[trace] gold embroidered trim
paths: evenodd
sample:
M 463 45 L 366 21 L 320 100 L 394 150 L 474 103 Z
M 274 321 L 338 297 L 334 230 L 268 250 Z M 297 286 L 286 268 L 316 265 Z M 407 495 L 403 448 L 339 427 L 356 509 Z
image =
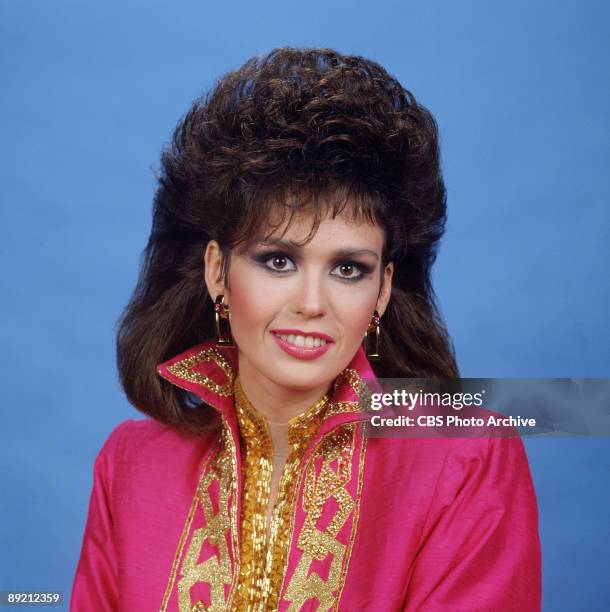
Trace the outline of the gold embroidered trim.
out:
M 241 388 L 238 375 L 234 385 L 235 399 L 235 407 L 240 429 L 240 437 L 246 443 L 242 458 L 242 468 L 243 480 L 241 512 L 241 560 L 240 579 L 238 583 L 234 603 L 236 610 L 248 610 L 262 599 L 263 579 L 263 562 L 265 545 L 266 513 L 270 490 L 272 466 L 272 455 L 271 440 L 267 431 L 267 426 L 261 415 L 251 407 Z
M 231 485 L 231 470 L 229 452 L 227 448 L 218 454 L 211 469 L 201 479 L 198 489 L 199 500 L 206 518 L 206 526 L 194 531 L 181 567 L 181 578 L 178 583 L 179 612 L 192 612 L 191 588 L 200 581 L 210 584 L 211 596 L 209 611 L 224 610 L 226 606 L 224 584 L 232 584 L 232 565 L 227 544 L 226 534 L 230 527 L 229 515 L 227 511 Z M 206 539 L 211 545 L 218 547 L 218 558 L 212 557 L 198 564 L 200 552 Z M 218 509 L 215 514 L 208 488 L 215 480 L 219 481 L 220 492 Z M 204 602 L 195 602 L 197 605 Z
M 362 492 L 364 467 L 367 444 L 364 426 L 361 430 L 361 444 L 358 471 L 358 483 L 355 504 L 354 516 L 352 522 L 350 537 L 346 553 L 346 559 L 340 580 L 340 588 L 334 605 L 332 610 L 337 610 L 341 600 L 345 584 L 345 580 L 349 567 L 353 547 L 358 527 L 359 515 Z
M 337 390 L 340 385 L 346 383 L 351 386 L 355 393 L 359 395 L 360 389 L 361 391 L 362 380 L 359 375 L 354 369 L 350 368 L 346 368 L 339 374 L 335 380 L 333 387 L 333 395 Z
M 305 412 L 289 421 L 288 438 L 290 452 L 278 487 L 278 496 L 271 520 L 270 548 L 267 553 L 266 566 L 266 578 L 272 581 L 273 585 L 268 602 L 268 609 L 273 610 L 277 609 L 280 590 L 284 579 L 285 565 L 288 557 L 292 532 L 288 527 L 291 513 L 297 493 L 295 486 L 302 457 L 311 440 L 319 429 L 321 421 L 327 416 L 327 411 L 330 406 L 327 395 Z
M 224 397 L 231 397 L 233 388 L 234 373 L 232 367 L 217 349 L 211 347 L 171 365 L 166 368 L 174 375 L 183 380 L 193 383 L 202 385 L 210 391 Z M 193 368 L 201 363 L 212 361 L 220 367 L 228 378 L 228 382 L 224 385 L 220 385 L 201 373 L 193 370 Z
M 220 450 L 210 463 L 209 454 L 181 537 L 161 610 L 166 610 L 175 582 L 177 571 L 182 561 L 178 590 L 179 612 L 197 612 L 203 610 L 275 610 L 286 572 L 296 509 L 297 479 L 306 478 L 303 503 L 308 516 L 298 539 L 298 546 L 304 553 L 286 591 L 286 599 L 292 600 L 289 610 L 298 610 L 304 601 L 315 596 L 320 603 L 320 610 L 327 609 L 340 600 L 331 594 L 340 586 L 342 590 L 349 557 L 355 535 L 358 508 L 345 486 L 349 482 L 354 444 L 354 424 L 347 424 L 323 439 L 305 472 L 299 472 L 302 455 L 324 419 L 332 415 L 357 411 L 366 399 L 368 389 L 355 370 L 345 369 L 334 382 L 333 393 L 342 382 L 348 382 L 361 401 L 330 402 L 326 395 L 305 413 L 290 420 L 288 433 L 290 453 L 279 482 L 277 499 L 271 515 L 269 546 L 266 545 L 266 522 L 269 499 L 273 450 L 266 421 L 245 398 L 237 379 L 230 365 L 216 348 L 209 348 L 167 367 L 179 379 L 200 385 L 223 397 L 229 397 L 235 392 L 235 401 L 241 434 L 247 450 L 243 457 L 244 482 L 242 517 L 237 517 L 237 452 L 232 434 L 224 418 Z M 229 381 L 222 386 L 193 368 L 203 362 L 212 362 L 222 369 Z M 329 554 L 334 555 L 330 573 L 325 583 L 316 573 L 306 576 L 313 559 L 322 560 Z M 316 526 L 326 500 L 333 496 L 339 509 L 323 533 Z M 203 601 L 191 602 L 190 589 L 200 581 L 210 584 L 211 604 L 207 609 Z M 185 556 L 183 550 L 199 504 L 206 517 L 206 527 L 194 531 Z M 347 547 L 335 538 L 352 513 L 355 509 L 350 537 Z M 197 564 L 201 548 L 206 540 L 218 547 L 218 555 Z M 217 480 L 220 487 L 219 511 L 214 516 L 208 487 Z M 364 448 L 363 439 L 359 470 L 358 499 L 361 491 Z M 324 457 L 322 471 L 316 478 L 315 457 Z M 242 551 L 238 551 L 238 520 L 242 521 Z M 233 547 L 233 566 L 229 553 L 227 542 Z M 225 586 L 230 583 L 231 588 L 225 600 Z
M 179 563 L 182 557 L 182 553 L 186 539 L 190 530 L 194 515 L 197 508 L 199 497 L 198 493 L 199 489 L 199 484 L 197 490 L 194 496 L 190 507 L 188 516 L 179 541 L 167 588 L 161 606 L 160 612 L 166 612 L 168 602 L 172 592 Z M 207 456 L 203 463 L 201 470 L 201 475 L 200 480 L 207 471 L 209 465 L 211 460 L 218 452 L 218 446 L 215 446 Z
M 336 393 L 339 386 L 344 383 L 349 384 L 359 399 L 355 401 L 337 402 L 332 402 L 331 406 L 326 414 L 327 417 L 336 414 L 359 411 L 358 410 L 365 412 L 370 410 L 371 402 L 371 398 L 370 391 L 366 383 L 353 368 L 346 369 L 340 373 L 335 381 L 333 388 L 333 395 Z
M 229 448 L 229 454 L 231 465 L 230 469 L 231 473 L 231 496 L 232 501 L 230 514 L 231 526 L 231 536 L 234 565 L 231 587 L 227 603 L 227 610 L 231 609 L 232 602 L 235 596 L 236 587 L 240 573 L 240 559 L 238 533 L 239 529 L 238 522 L 240 518 L 238 514 L 238 479 L 237 450 L 233 436 L 225 419 L 223 417 L 224 432 L 224 436 L 223 440 L 226 447 Z
M 178 600 L 178 608 L 180 612 L 195 612 L 199 610 L 208 610 L 212 612 L 225 611 L 230 604 L 236 573 L 233 568 L 229 546 L 231 546 L 233 560 L 237 565 L 236 498 L 236 476 L 234 448 L 226 422 L 221 435 L 220 452 L 211 452 L 202 469 L 200 479 L 178 547 L 169 582 L 160 611 L 165 612 L 173 590 L 178 568 L 180 577 L 177 584 Z M 206 607 L 202 601 L 192 602 L 191 590 L 194 585 L 204 582 L 210 585 L 210 606 Z M 193 531 L 186 552 L 184 547 L 191 530 L 193 519 L 198 510 L 202 512 L 205 518 L 205 526 Z M 218 554 L 199 562 L 202 547 L 207 542 L 218 549 Z M 217 484 L 219 488 L 218 497 L 218 507 L 215 508 L 210 495 L 210 487 Z M 229 599 L 225 598 L 225 585 L 231 585 Z
M 337 535 L 354 510 L 355 502 L 346 487 L 351 477 L 355 438 L 355 423 L 342 425 L 336 432 L 327 435 L 320 444 L 318 449 L 308 462 L 304 477 L 303 508 L 307 515 L 298 537 L 297 545 L 303 552 L 296 569 L 283 596 L 284 600 L 291 602 L 287 610 L 298 611 L 307 600 L 315 598 L 319 601 L 318 610 L 329 610 L 334 604 L 336 599 L 333 592 L 339 589 L 342 582 L 344 561 L 348 547 L 336 539 Z M 321 531 L 316 526 L 326 503 L 332 497 L 336 503 L 337 509 L 329 524 Z M 308 573 L 313 560 L 324 560 L 330 553 L 331 565 L 327 579 L 323 580 L 316 572 Z M 318 458 L 323 458 L 320 473 L 316 475 L 316 466 Z
M 243 460 L 244 474 L 242 505 L 242 543 L 240 581 L 236 591 L 235 610 L 275 610 L 284 576 L 284 567 L 289 548 L 291 532 L 288 528 L 294 495 L 294 484 L 303 453 L 312 437 L 318 430 L 329 398 L 325 396 L 304 413 L 290 420 L 288 424 L 288 439 L 290 451 L 279 482 L 277 498 L 271 516 L 269 541 L 266 545 L 266 523 L 271 481 L 273 448 L 266 420 L 252 405 L 243 392 L 238 376 L 235 381 L 235 402 L 241 437 L 245 445 Z

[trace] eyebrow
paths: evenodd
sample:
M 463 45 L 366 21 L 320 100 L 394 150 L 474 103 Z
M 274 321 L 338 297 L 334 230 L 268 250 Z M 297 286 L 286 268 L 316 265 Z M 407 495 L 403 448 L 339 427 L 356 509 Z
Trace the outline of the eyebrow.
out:
M 332 256 L 335 258 L 347 258 L 356 257 L 362 255 L 371 255 L 377 260 L 379 260 L 379 255 L 374 251 L 366 248 L 360 249 L 342 248 L 334 251 Z M 275 246 L 280 247 L 292 252 L 297 251 L 301 251 L 304 247 L 291 240 L 275 239 L 266 240 L 261 239 L 256 243 L 266 246 Z

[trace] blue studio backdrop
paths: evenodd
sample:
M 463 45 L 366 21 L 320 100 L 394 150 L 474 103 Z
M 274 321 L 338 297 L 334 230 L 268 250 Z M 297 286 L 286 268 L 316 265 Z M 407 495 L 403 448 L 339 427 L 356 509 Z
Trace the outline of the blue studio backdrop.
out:
M 610 97 L 608 70 L 610 4 L 600 1 L 443 1 L 379 0 L 229 2 L 133 0 L 0 1 L 1 138 L 0 143 L 0 230 L 2 369 L 0 589 L 62 590 L 68 600 L 86 518 L 94 458 L 112 428 L 124 419 L 141 417 L 125 400 L 116 378 L 113 328 L 135 285 L 140 254 L 148 238 L 155 172 L 161 148 L 193 99 L 210 88 L 216 77 L 253 56 L 279 46 L 324 46 L 378 60 L 437 117 L 440 133 L 450 219 L 433 275 L 440 305 L 454 343 L 463 377 L 609 377 L 610 330 L 608 132 Z M 525 440 L 539 500 L 543 554 L 543 608 L 548 611 L 609 609 L 610 439 L 594 438 Z

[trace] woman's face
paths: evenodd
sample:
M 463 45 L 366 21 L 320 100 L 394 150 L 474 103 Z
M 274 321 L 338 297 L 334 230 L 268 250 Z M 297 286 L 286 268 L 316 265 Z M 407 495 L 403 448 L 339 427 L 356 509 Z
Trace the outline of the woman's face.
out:
M 306 237 L 311 227 L 311 218 L 304 214 L 294 219 L 281 241 L 275 237 L 281 234 L 279 230 L 265 243 L 259 241 L 240 253 L 231 253 L 228 274 L 228 287 L 216 281 L 220 265 L 220 253 L 216 242 L 212 240 L 206 251 L 206 282 L 213 298 L 223 292 L 231 314 L 231 331 L 238 350 L 238 365 L 240 372 L 265 377 L 264 386 L 269 388 L 269 384 L 301 390 L 318 388 L 325 392 L 332 381 L 349 363 L 358 349 L 375 309 L 382 315 L 389 300 L 393 267 L 391 262 L 381 271 L 381 257 L 385 237 L 383 228 L 366 222 L 356 223 L 344 215 L 324 219 L 312 240 L 303 246 L 294 246 Z

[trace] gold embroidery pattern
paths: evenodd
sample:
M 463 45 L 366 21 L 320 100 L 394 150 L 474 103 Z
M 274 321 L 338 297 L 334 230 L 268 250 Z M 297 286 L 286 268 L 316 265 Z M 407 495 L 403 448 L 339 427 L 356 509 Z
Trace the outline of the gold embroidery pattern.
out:
M 192 356 L 177 362 L 167 368 L 173 375 L 183 380 L 204 386 L 206 389 L 223 397 L 228 397 L 232 396 L 234 374 L 231 366 L 217 349 L 212 347 L 204 350 Z M 220 385 L 201 373 L 193 370 L 193 368 L 201 363 L 212 361 L 220 367 L 228 378 L 228 382 L 224 385 Z
M 360 443 L 360 459 L 358 469 L 358 484 L 355 503 L 355 508 L 351 531 L 346 554 L 346 560 L 340 581 L 340 589 L 337 596 L 333 610 L 337 610 L 339 605 L 345 584 L 345 579 L 351 558 L 351 554 L 357 531 L 360 507 L 360 502 L 362 498 L 363 477 L 366 452 L 367 439 L 365 435 L 365 429 L 361 428 Z
M 371 400 L 370 391 L 366 383 L 358 374 L 355 370 L 346 368 L 340 374 L 335 381 L 333 388 L 333 396 L 336 392 L 340 385 L 345 383 L 349 384 L 359 399 L 354 401 L 337 402 L 333 402 L 326 415 L 327 417 L 336 414 L 355 411 L 359 410 L 366 411 L 370 410 Z
M 266 545 L 266 522 L 270 491 L 273 448 L 265 418 L 254 408 L 244 394 L 237 376 L 235 383 L 235 401 L 241 436 L 245 443 L 243 496 L 242 501 L 242 532 L 241 573 L 235 601 L 235 610 L 276 610 L 281 585 L 284 577 L 284 567 L 288 552 L 291 533 L 289 528 L 290 512 L 293 506 L 294 485 L 303 453 L 312 437 L 319 428 L 328 400 L 326 395 L 304 413 L 290 420 L 288 424 L 288 439 L 290 450 L 278 487 L 278 494 L 271 516 L 269 541 Z
M 226 534 L 230 527 L 229 516 L 226 511 L 230 492 L 230 459 L 227 451 L 223 450 L 218 455 L 212 470 L 203 476 L 199 486 L 198 497 L 206 519 L 206 526 L 195 530 L 181 568 L 181 578 L 178 583 L 179 603 L 179 612 L 192 612 L 190 588 L 200 582 L 210 583 L 211 594 L 210 611 L 223 610 L 225 605 L 224 585 L 232 583 L 232 566 L 227 545 Z M 219 558 L 212 557 L 198 564 L 198 560 L 202 546 L 207 538 L 212 546 L 218 546 Z M 219 480 L 220 488 L 219 507 L 215 514 L 209 494 L 209 487 L 215 479 Z
M 199 485 L 195 496 L 194 496 L 184 528 L 180 538 L 174 562 L 170 573 L 170 577 L 166 591 L 160 608 L 161 612 L 166 612 L 169 599 L 174 586 L 175 578 L 180 559 L 182 555 L 184 544 L 190 530 L 194 515 L 198 505 L 198 497 Z M 217 446 L 211 450 L 203 464 L 201 471 L 202 476 L 207 472 L 210 461 L 218 452 Z
M 305 521 L 299 533 L 297 545 L 303 552 L 296 569 L 283 596 L 284 600 L 291 602 L 288 610 L 297 612 L 308 599 L 317 598 L 319 605 L 318 610 L 328 610 L 334 605 L 336 598 L 334 594 L 341 586 L 345 573 L 343 569 L 345 556 L 349 556 L 355 526 L 352 522 L 352 532 L 348 546 L 338 540 L 337 535 L 356 507 L 356 502 L 346 487 L 352 477 L 352 461 L 354 452 L 356 427 L 353 422 L 342 426 L 335 432 L 328 435 L 323 439 L 318 449 L 308 463 L 304 477 L 303 508 L 306 513 Z M 337 509 L 330 522 L 322 532 L 317 527 L 317 523 L 321 516 L 325 504 L 332 497 L 336 503 Z M 312 561 L 324 559 L 331 554 L 331 567 L 326 581 L 314 572 L 308 575 Z M 322 460 L 321 471 L 316 475 L 316 466 Z
M 333 394 L 335 393 L 341 384 L 348 383 L 357 394 L 360 391 L 361 379 L 355 369 L 349 368 L 345 368 L 337 377 L 333 385 Z
M 325 396 L 303 414 L 293 419 L 289 423 L 288 437 L 290 452 L 278 489 L 278 496 L 271 520 L 270 549 L 267 554 L 266 575 L 272 586 L 267 609 L 276 610 L 278 604 L 279 594 L 285 573 L 285 566 L 287 559 L 292 535 L 292 531 L 289 527 L 291 511 L 294 507 L 294 499 L 296 495 L 295 484 L 303 455 L 311 440 L 319 429 L 322 419 L 326 418 L 329 405 L 328 397 Z
M 271 517 L 269 543 L 267 547 L 265 529 L 270 489 L 272 448 L 266 421 L 240 393 L 241 387 L 229 363 L 217 349 L 209 348 L 167 367 L 179 379 L 200 385 L 222 397 L 231 397 L 235 392 L 235 405 L 242 438 L 250 452 L 243 455 L 243 493 L 242 518 L 237 515 L 237 476 L 236 451 L 233 437 L 224 418 L 220 451 L 203 467 L 200 482 L 180 542 L 161 611 L 166 610 L 179 566 L 180 577 L 177 587 L 180 612 L 194 612 L 228 610 L 276 610 L 288 563 L 288 556 L 294 528 L 295 499 L 300 487 L 295 485 L 297 479 L 305 477 L 303 505 L 307 515 L 297 543 L 303 554 L 284 596 L 291 603 L 288 610 L 299 610 L 304 602 L 314 597 L 320 602 L 319 610 L 328 610 L 339 601 L 355 534 L 364 455 L 364 439 L 361 446 L 357 502 L 345 487 L 351 479 L 355 424 L 346 424 L 324 438 L 310 460 L 304 474 L 300 470 L 303 453 L 323 420 L 332 415 L 353 412 L 363 407 L 368 389 L 355 370 L 345 369 L 334 382 L 333 393 L 342 382 L 347 382 L 359 397 L 360 401 L 328 402 L 327 395 L 305 413 L 290 421 L 288 434 L 290 453 L 280 480 L 277 498 Z M 222 385 L 192 369 L 203 362 L 212 362 L 225 372 L 228 382 Z M 338 508 L 330 523 L 322 532 L 315 527 L 326 502 L 333 496 Z M 316 574 L 307 575 L 312 561 L 324 559 L 328 554 L 332 555 L 331 569 L 326 582 Z M 210 585 L 210 607 L 201 601 L 192 603 L 190 591 L 194 585 L 202 582 Z M 205 514 L 205 527 L 194 530 L 184 558 L 183 551 L 197 509 Z M 337 540 L 337 534 L 353 513 L 351 532 L 347 546 Z M 201 548 L 206 542 L 218 548 L 218 554 L 199 563 Z M 220 487 L 219 505 L 216 509 L 211 501 L 209 487 L 217 482 Z M 241 554 L 238 549 L 238 520 L 242 521 Z M 316 459 L 323 459 L 322 471 L 316 476 Z M 227 541 L 232 549 L 232 563 Z M 226 599 L 226 585 L 231 585 Z
M 197 612 L 205 610 L 212 612 L 226 611 L 229 602 L 225 599 L 225 585 L 231 585 L 231 594 L 235 577 L 228 542 L 231 544 L 234 560 L 237 548 L 235 519 L 236 509 L 235 464 L 230 433 L 225 425 L 222 433 L 221 450 L 215 454 L 214 458 L 204 466 L 190 513 L 181 538 L 176 559 L 178 563 L 182 557 L 177 588 L 178 594 L 178 608 L 180 612 Z M 211 601 L 209 607 L 200 601 L 192 603 L 191 588 L 201 582 L 210 584 Z M 205 518 L 205 525 L 193 531 L 186 553 L 182 556 L 185 541 L 191 530 L 194 515 L 197 510 L 201 511 Z M 199 562 L 202 547 L 206 542 L 218 548 L 218 554 Z M 165 611 L 173 588 L 176 561 L 161 610 Z M 210 494 L 210 489 L 216 482 L 219 487 L 218 507 L 214 508 Z
M 235 407 L 240 429 L 240 437 L 245 443 L 245 451 L 242 455 L 243 474 L 241 532 L 241 563 L 240 576 L 235 599 L 235 609 L 248 610 L 251 603 L 262 600 L 263 576 L 263 563 L 266 533 L 266 503 L 269 498 L 272 467 L 272 447 L 266 424 L 260 414 L 252 408 L 242 391 L 238 376 L 235 382 Z

